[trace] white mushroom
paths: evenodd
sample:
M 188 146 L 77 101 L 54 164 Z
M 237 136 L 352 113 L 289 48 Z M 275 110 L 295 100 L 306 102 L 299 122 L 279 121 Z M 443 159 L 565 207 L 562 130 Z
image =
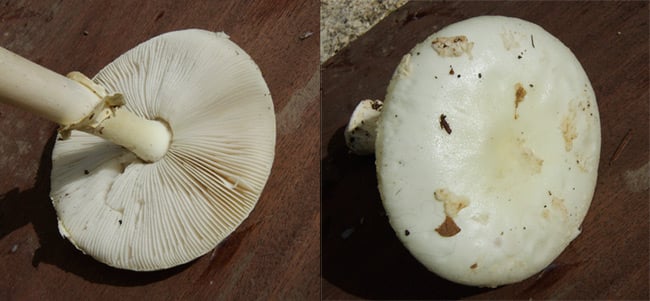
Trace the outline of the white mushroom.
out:
M 408 250 L 426 267 L 440 276 L 462 284 L 491 287 L 520 281 L 540 271 L 551 263 L 579 233 L 595 189 L 601 142 L 597 103 L 590 81 L 573 53 L 557 39 L 537 25 L 515 18 L 485 16 L 470 19 L 451 25 L 432 35 L 405 55 L 395 72 L 389 87 L 377 128 L 376 161 L 380 193 L 391 225 Z
M 60 122 L 64 133 L 69 132 L 69 138 L 57 140 L 53 153 L 51 197 L 58 216 L 60 232 L 82 251 L 111 266 L 138 271 L 163 269 L 190 261 L 208 252 L 232 232 L 249 214 L 255 205 L 268 178 L 274 157 L 275 137 L 275 118 L 271 96 L 258 67 L 248 55 L 224 34 L 193 29 L 166 33 L 143 43 L 125 53 L 103 69 L 90 81 L 76 74 L 70 76 L 100 97 L 99 104 L 71 126 Z M 34 111 L 39 103 L 25 106 Z M 150 148 L 144 156 L 136 151 Z M 101 138 L 108 138 L 117 145 Z

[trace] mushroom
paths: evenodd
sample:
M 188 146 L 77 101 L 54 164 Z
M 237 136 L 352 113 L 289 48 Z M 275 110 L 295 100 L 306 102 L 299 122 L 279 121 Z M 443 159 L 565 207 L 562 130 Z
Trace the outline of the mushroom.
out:
M 452 24 L 429 37 L 404 56 L 393 75 L 377 125 L 375 151 L 379 191 L 391 225 L 398 237 L 414 257 L 431 271 L 449 280 L 466 285 L 494 287 L 523 280 L 542 270 L 554 260 L 581 231 L 581 224 L 591 203 L 596 183 L 601 141 L 599 117 L 595 94 L 583 68 L 569 49 L 538 25 L 520 19 L 497 16 L 481 16 Z
M 29 109 L 61 125 L 61 134 L 54 147 L 50 195 L 57 213 L 59 231 L 81 251 L 108 265 L 119 268 L 140 271 L 164 269 L 188 262 L 208 252 L 231 233 L 249 215 L 259 198 L 270 172 L 274 156 L 275 140 L 275 117 L 271 96 L 259 69 L 250 57 L 224 34 L 195 29 L 167 33 L 153 38 L 126 52 L 100 71 L 92 81 L 75 72 L 66 79 L 23 59 L 14 70 L 20 70 L 29 81 L 18 88 L 0 84 L 1 92 L 10 102 Z M 13 93 L 18 89 L 37 85 L 32 81 L 46 82 L 44 74 L 64 84 L 49 84 L 38 94 Z M 71 117 L 49 118 L 53 106 Z M 89 103 L 81 109 L 77 103 Z

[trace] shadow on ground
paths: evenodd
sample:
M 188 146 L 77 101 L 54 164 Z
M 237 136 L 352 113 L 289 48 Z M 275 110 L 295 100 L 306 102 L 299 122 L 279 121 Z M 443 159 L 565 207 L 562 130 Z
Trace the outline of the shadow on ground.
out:
M 388 221 L 383 209 L 377 187 L 374 160 L 374 156 L 360 157 L 348 153 L 343 137 L 343 128 L 339 128 L 332 137 L 324 137 L 323 142 L 328 142 L 328 156 L 322 160 L 322 274 L 327 281 L 345 291 L 363 298 L 375 299 L 456 299 L 470 296 L 490 290 L 456 284 L 441 278 L 430 272 L 414 259 L 397 238 Z

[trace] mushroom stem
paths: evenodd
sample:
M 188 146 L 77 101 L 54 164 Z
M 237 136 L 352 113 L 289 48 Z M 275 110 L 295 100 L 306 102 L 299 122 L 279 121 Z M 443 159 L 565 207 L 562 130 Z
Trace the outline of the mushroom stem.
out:
M 350 151 L 358 155 L 367 155 L 374 154 L 375 150 L 376 131 L 377 123 L 383 105 L 383 101 L 366 99 L 360 102 L 356 107 L 344 132 L 346 143 Z
M 61 125 L 73 124 L 83 119 L 101 102 L 101 98 L 78 82 L 60 75 L 5 49 L 0 47 L 0 86 L 0 97 L 1 101 L 21 108 Z
M 96 114 L 100 116 L 101 121 L 97 122 L 93 120 L 76 125 L 74 128 L 94 135 L 103 138 L 126 148 L 134 153 L 141 159 L 147 162 L 154 162 L 159 160 L 167 153 L 171 140 L 171 132 L 168 125 L 164 121 L 143 119 L 123 107 L 111 108 L 108 104 Z
M 66 77 L 47 69 L 1 47 L 0 49 L 0 101 L 26 110 L 60 125 L 60 132 L 65 139 L 71 130 L 80 130 L 101 137 L 130 150 L 143 160 L 149 162 L 154 162 L 165 156 L 171 140 L 171 133 L 168 126 L 163 121 L 150 120 L 137 116 L 123 107 L 124 101 L 120 94 L 108 95 L 104 89 L 80 73 L 72 72 Z

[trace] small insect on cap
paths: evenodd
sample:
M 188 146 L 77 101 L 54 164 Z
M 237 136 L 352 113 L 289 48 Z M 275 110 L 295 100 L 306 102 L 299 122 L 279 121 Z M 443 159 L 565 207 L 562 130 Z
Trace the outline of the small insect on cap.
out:
M 520 281 L 540 271 L 552 262 L 579 233 L 595 189 L 601 142 L 598 108 L 591 84 L 581 65 L 569 49 L 541 27 L 520 19 L 496 16 L 482 16 L 452 24 L 429 37 L 404 56 L 392 78 L 378 123 L 376 145 L 377 171 L 382 200 L 391 224 L 397 235 L 412 254 L 431 271 L 454 282 L 478 286 L 495 286 Z

